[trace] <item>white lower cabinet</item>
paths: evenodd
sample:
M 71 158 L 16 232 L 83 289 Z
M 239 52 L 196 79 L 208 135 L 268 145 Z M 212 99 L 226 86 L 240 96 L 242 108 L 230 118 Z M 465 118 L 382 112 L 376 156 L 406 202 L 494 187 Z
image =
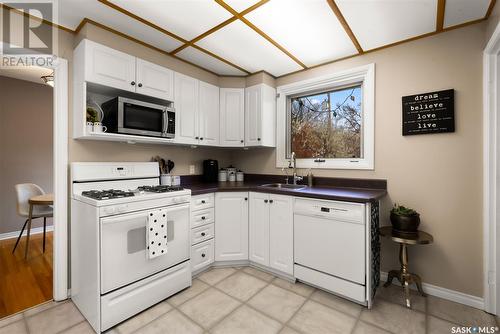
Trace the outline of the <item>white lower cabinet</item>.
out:
M 249 220 L 249 260 L 264 266 L 270 266 L 269 257 L 270 249 L 269 245 L 270 239 L 269 227 L 270 219 L 270 214 L 269 195 L 264 193 L 259 193 L 251 192 L 249 195 L 250 199 Z
M 258 264 L 269 267 L 293 276 L 293 198 L 289 196 L 250 192 L 249 233 L 249 260 Z
M 288 196 L 272 195 L 270 197 L 271 202 L 270 207 L 270 226 L 269 230 L 270 246 L 270 267 L 293 276 L 293 265 L 294 261 L 293 246 L 293 233 L 294 229 L 293 224 L 293 198 Z
M 216 236 L 215 249 L 215 261 L 231 261 L 248 260 L 248 192 L 224 192 L 215 194 L 215 232 Z

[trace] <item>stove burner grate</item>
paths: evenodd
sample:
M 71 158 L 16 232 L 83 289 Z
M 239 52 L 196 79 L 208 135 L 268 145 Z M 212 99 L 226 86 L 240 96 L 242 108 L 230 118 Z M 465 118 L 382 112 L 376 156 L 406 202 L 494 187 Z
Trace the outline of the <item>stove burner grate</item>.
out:
M 131 192 L 120 190 L 110 189 L 108 190 L 101 190 L 103 191 L 96 190 L 84 191 L 83 190 L 82 195 L 88 197 L 98 200 L 102 200 L 120 198 L 135 196 L 133 192 Z
M 183 190 L 183 188 L 179 186 L 172 186 L 162 185 L 158 185 L 156 186 L 142 186 L 138 187 L 139 192 L 140 191 L 147 192 L 160 193 L 178 191 Z

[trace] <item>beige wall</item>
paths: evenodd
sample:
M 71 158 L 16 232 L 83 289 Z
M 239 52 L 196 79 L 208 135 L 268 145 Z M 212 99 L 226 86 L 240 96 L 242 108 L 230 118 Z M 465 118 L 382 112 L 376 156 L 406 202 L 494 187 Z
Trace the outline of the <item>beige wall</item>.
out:
M 338 177 L 375 178 L 387 179 L 389 196 L 382 203 L 382 224 L 388 224 L 388 212 L 393 202 L 408 205 L 420 211 L 422 220 L 421 228 L 433 234 L 436 242 L 429 246 L 411 247 L 410 252 L 411 270 L 421 274 L 425 282 L 482 297 L 482 186 L 482 51 L 486 24 L 478 24 L 393 47 L 277 79 L 277 86 L 315 77 L 320 75 L 370 63 L 376 63 L 376 88 L 375 171 L 313 170 L 314 175 Z M 456 133 L 412 136 L 402 137 L 401 132 L 401 96 L 446 89 L 455 88 Z M 245 167 L 245 172 L 281 173 L 275 166 L 275 151 L 271 149 L 263 150 L 256 149 L 235 157 L 236 165 Z M 382 244 L 382 270 L 387 271 L 398 266 L 396 248 L 385 240 Z
M 53 192 L 52 173 L 53 169 L 52 104 L 52 88 L 46 85 L 0 76 L 0 192 L 0 234 L 21 230 L 25 220 L 16 214 L 16 197 L 14 185 L 20 183 L 34 183 L 39 185 L 47 192 Z M 41 226 L 41 220 L 36 220 L 33 227 Z M 49 219 L 49 225 L 53 220 Z

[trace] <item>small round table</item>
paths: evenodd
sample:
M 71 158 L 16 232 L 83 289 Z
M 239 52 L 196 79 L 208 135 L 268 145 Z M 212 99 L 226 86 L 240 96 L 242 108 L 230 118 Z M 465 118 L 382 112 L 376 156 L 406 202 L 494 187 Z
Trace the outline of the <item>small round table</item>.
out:
M 421 278 L 416 274 L 409 272 L 408 265 L 408 254 L 407 247 L 408 245 L 429 244 L 433 242 L 433 236 L 423 231 L 419 231 L 416 233 L 402 233 L 395 230 L 390 226 L 384 226 L 379 229 L 380 235 L 389 238 L 400 245 L 399 257 L 401 265 L 401 270 L 391 270 L 388 274 L 387 282 L 383 286 L 388 287 L 396 277 L 404 288 L 406 305 L 409 308 L 411 308 L 410 292 L 410 284 L 415 283 L 420 294 L 425 297 L 427 295 L 423 292 Z
M 25 254 L 25 259 L 27 258 L 28 254 L 28 250 L 30 235 L 33 211 L 33 207 L 37 205 L 53 205 L 54 200 L 53 198 L 53 194 L 42 194 L 44 195 L 39 195 L 31 197 L 28 201 L 29 203 L 29 212 L 27 232 L 27 236 Z M 45 249 L 45 229 L 44 227 L 43 245 L 44 251 Z

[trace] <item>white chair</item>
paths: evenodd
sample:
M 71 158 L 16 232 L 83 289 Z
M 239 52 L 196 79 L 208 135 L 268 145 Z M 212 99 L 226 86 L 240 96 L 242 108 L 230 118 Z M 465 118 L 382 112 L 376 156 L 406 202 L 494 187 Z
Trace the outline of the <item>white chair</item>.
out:
M 19 184 L 15 185 L 16 192 L 17 198 L 17 213 L 22 217 L 27 218 L 18 237 L 13 250 L 12 253 L 14 253 L 16 248 L 29 221 L 29 206 L 30 208 L 29 200 L 31 197 L 45 194 L 42 188 L 35 184 L 29 183 Z M 33 207 L 32 219 L 43 218 L 43 252 L 45 252 L 46 223 L 47 217 L 53 217 L 53 208 L 50 206 L 43 206 L 37 205 Z M 30 233 L 31 225 L 30 223 L 27 231 L 28 237 Z

